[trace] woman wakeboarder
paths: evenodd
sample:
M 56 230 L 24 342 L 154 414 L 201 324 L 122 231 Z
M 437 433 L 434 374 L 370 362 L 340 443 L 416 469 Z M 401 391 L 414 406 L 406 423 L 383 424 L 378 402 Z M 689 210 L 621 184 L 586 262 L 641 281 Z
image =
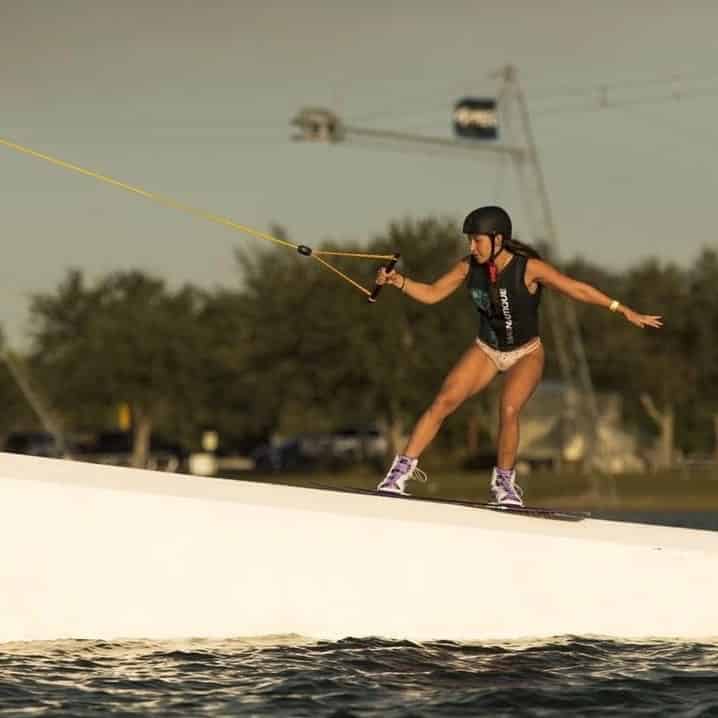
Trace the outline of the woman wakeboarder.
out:
M 540 381 L 544 367 L 545 355 L 539 332 L 538 314 L 542 288 L 549 287 L 579 301 L 604 307 L 619 314 L 638 327 L 662 327 L 661 316 L 640 314 L 606 295 L 591 285 L 571 278 L 540 258 L 535 250 L 512 237 L 512 222 L 507 212 L 500 207 L 487 206 L 473 210 L 465 219 L 462 232 L 467 236 L 470 254 L 457 263 L 450 271 L 431 284 L 417 282 L 393 270 L 380 269 L 377 276 L 377 285 L 390 284 L 417 301 L 431 305 L 443 300 L 465 283 L 479 315 L 479 328 L 476 340 L 447 375 L 437 396 L 415 425 L 404 451 L 396 456 L 384 479 L 377 486 L 377 491 L 404 494 L 406 482 L 413 477 L 424 475 L 417 467 L 420 456 L 436 435 L 443 421 L 468 399 L 483 390 L 501 372 L 506 374 L 501 396 L 496 464 L 492 472 L 490 488 L 496 503 L 509 506 L 523 506 L 522 492 L 516 481 L 515 465 L 519 441 L 519 422 L 520 412 Z

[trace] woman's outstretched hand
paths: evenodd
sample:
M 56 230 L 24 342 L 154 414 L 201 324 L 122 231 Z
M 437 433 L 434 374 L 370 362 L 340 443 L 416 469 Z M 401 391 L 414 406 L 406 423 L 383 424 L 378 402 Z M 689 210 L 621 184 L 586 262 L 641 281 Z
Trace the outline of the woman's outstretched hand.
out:
M 377 272 L 376 281 L 377 285 L 390 284 L 399 287 L 403 284 L 403 277 L 399 273 L 392 269 L 388 273 L 384 267 L 380 267 Z
M 662 316 L 640 314 L 626 307 L 622 307 L 622 312 L 626 319 L 633 324 L 641 328 L 647 327 L 660 328 L 663 326 Z

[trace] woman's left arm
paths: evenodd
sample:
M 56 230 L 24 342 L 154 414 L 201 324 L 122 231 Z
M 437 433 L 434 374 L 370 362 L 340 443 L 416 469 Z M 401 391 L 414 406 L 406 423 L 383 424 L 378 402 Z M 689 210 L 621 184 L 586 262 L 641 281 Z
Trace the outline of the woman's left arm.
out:
M 619 312 L 631 323 L 642 328 L 648 326 L 659 328 L 663 324 L 661 316 L 640 314 L 611 298 L 591 285 L 574 279 L 562 273 L 550 264 L 538 259 L 530 258 L 527 263 L 525 280 L 527 284 L 538 283 L 555 289 L 576 300 L 604 307 L 615 312 Z

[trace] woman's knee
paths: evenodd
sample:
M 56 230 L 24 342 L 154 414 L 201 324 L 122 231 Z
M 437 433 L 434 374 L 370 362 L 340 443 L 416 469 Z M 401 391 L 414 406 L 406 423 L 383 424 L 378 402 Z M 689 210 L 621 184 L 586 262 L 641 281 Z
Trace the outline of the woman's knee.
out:
M 507 424 L 516 422 L 518 420 L 520 412 L 520 407 L 513 403 L 509 402 L 501 403 L 500 412 L 500 420 L 502 424 Z
M 433 414 L 437 415 L 442 419 L 454 412 L 459 407 L 462 402 L 462 398 L 453 393 L 441 393 L 436 398 L 429 409 Z

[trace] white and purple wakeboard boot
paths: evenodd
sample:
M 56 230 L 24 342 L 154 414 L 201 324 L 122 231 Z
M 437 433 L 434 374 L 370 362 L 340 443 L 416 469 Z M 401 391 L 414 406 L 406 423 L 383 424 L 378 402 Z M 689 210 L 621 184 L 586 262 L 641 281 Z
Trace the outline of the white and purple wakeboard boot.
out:
M 515 469 L 509 470 L 500 469 L 495 467 L 492 472 L 490 487 L 494 498 L 494 503 L 499 505 L 523 507 L 522 491 L 516 482 L 516 474 Z
M 412 479 L 417 479 L 421 481 L 426 481 L 426 474 L 417 468 L 418 460 L 404 455 L 396 455 L 390 468 L 386 476 L 379 484 L 376 490 L 380 492 L 393 493 L 403 495 L 409 495 L 405 490 L 406 482 Z

